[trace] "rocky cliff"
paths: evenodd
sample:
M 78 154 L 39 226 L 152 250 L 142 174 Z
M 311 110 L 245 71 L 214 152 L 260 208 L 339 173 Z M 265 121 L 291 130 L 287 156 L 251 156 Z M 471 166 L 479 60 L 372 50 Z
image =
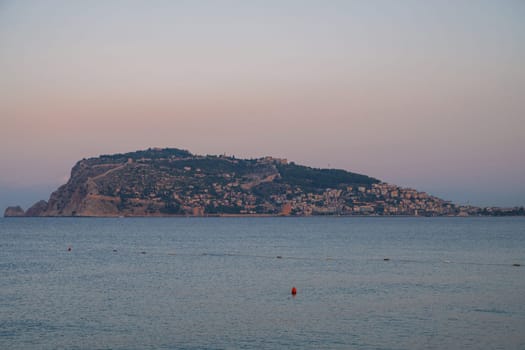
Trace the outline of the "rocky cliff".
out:
M 180 215 L 352 215 L 449 215 L 458 212 L 455 206 L 438 198 L 417 191 L 383 183 L 374 178 L 337 169 L 318 169 L 289 163 L 285 160 L 269 157 L 254 159 L 241 159 L 223 156 L 199 156 L 180 149 L 150 149 L 124 154 L 106 155 L 79 161 L 72 169 L 69 181 L 52 193 L 48 201 L 39 201 L 25 212 L 20 208 L 7 208 L 5 216 L 25 215 L 30 216 L 157 216 Z

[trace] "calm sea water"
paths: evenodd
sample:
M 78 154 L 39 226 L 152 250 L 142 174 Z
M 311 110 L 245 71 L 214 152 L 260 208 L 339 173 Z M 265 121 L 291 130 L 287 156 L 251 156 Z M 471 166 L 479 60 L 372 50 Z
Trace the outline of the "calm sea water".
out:
M 92 219 L 24 218 L 0 219 L 0 349 L 493 349 L 525 349 L 525 218 L 327 218 L 218 218 Z M 289 294 L 293 285 L 299 291 L 295 298 Z

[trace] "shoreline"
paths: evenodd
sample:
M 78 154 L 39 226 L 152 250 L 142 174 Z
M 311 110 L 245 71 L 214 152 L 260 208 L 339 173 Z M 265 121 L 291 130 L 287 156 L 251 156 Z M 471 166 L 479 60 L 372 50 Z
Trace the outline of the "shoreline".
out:
M 78 215 L 72 216 L 60 215 L 38 216 L 3 216 L 2 218 L 14 219 L 23 218 L 81 218 L 106 218 L 110 219 L 143 218 L 311 218 L 313 217 L 318 218 L 322 217 L 331 218 L 466 218 L 501 217 L 525 217 L 525 215 L 436 215 L 432 216 L 416 215 L 307 215 L 290 215 L 268 214 L 213 214 L 209 215 Z

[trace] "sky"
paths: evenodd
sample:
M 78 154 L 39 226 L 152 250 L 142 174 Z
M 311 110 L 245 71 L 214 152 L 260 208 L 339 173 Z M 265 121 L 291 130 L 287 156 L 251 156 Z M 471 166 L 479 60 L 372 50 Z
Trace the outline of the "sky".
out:
M 486 206 L 525 206 L 525 1 L 482 1 L 374 1 L 290 1 L 96 1 L 0 1 L 0 209 L 20 203 L 24 208 L 41 199 L 48 199 L 51 192 L 68 179 L 71 167 L 82 158 L 154 147 L 184 148 L 196 154 L 224 154 L 250 158 L 272 155 L 314 167 L 339 168 L 372 176 L 381 180 L 427 192 L 456 203 Z

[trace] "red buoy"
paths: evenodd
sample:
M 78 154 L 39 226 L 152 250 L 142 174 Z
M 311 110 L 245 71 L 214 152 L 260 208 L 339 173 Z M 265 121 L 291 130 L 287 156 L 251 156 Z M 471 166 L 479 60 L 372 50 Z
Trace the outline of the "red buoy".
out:
M 294 297 L 297 293 L 297 291 L 296 287 L 292 287 L 291 292 L 291 293 Z

